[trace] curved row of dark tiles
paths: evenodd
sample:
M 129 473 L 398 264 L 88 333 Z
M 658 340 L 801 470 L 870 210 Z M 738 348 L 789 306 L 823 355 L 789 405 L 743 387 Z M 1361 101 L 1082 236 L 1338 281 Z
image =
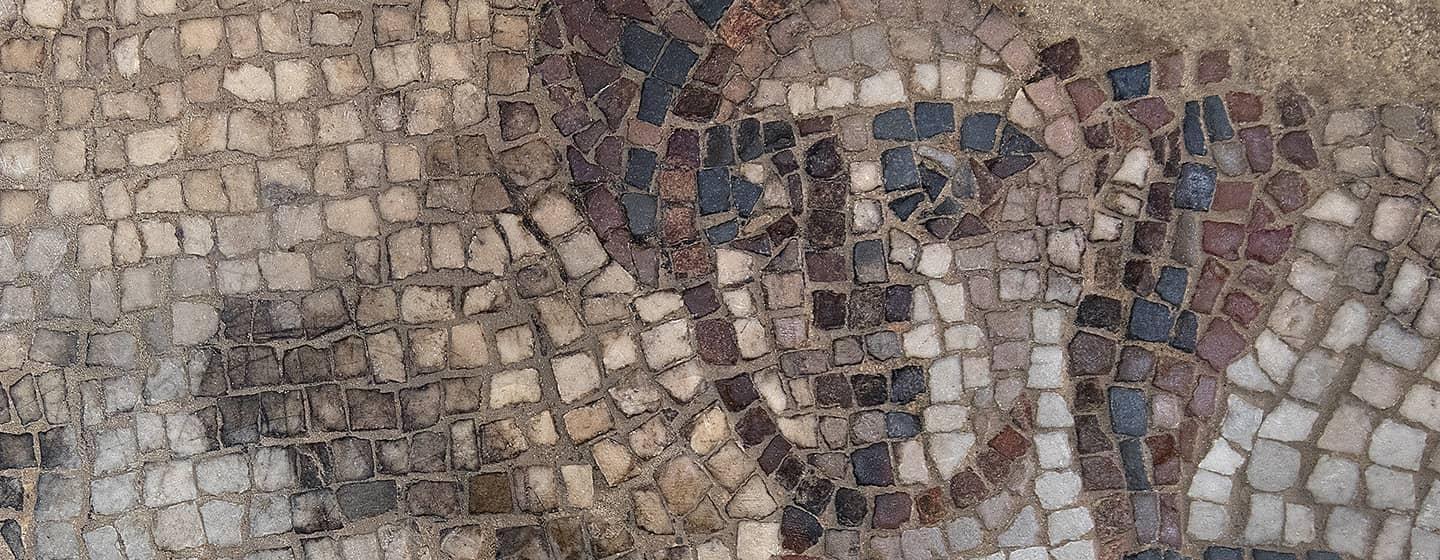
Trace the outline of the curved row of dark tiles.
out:
M 1178 487 L 1215 407 L 1221 379 L 1202 372 L 1201 360 L 1221 369 L 1224 356 L 1215 341 L 1234 333 L 1222 318 L 1210 321 L 1221 326 L 1220 335 L 1200 337 L 1200 314 L 1216 313 L 1214 303 L 1226 278 L 1212 273 L 1213 258 L 1206 261 L 1203 273 L 1193 280 L 1187 267 L 1199 265 L 1178 252 L 1164 253 L 1173 235 L 1197 235 L 1171 231 L 1178 212 L 1201 213 L 1249 208 L 1251 191 L 1217 180 L 1220 172 L 1228 176 L 1271 172 L 1274 157 L 1269 126 L 1252 126 L 1241 130 L 1243 168 L 1220 152 L 1237 133 L 1230 121 L 1259 122 L 1264 100 L 1253 94 L 1235 91 L 1186 102 L 1182 122 L 1167 133 L 1162 130 L 1176 119 L 1164 97 L 1151 97 L 1151 63 L 1108 71 L 1112 97 L 1126 115 L 1149 131 L 1154 162 L 1173 183 L 1154 183 L 1145 191 L 1144 216 L 1125 223 L 1135 231 L 1128 247 L 1098 249 L 1097 264 L 1111 262 L 1112 277 L 1097 279 L 1099 287 L 1122 287 L 1133 294 L 1128 305 L 1101 292 L 1085 295 L 1076 313 L 1076 332 L 1069 344 L 1071 370 L 1078 378 L 1074 403 L 1082 479 L 1086 490 L 1125 490 L 1130 499 L 1098 498 L 1094 505 L 1101 534 L 1121 537 L 1132 529 L 1140 546 L 1158 542 L 1178 548 L 1184 542 Z M 1153 433 L 1149 422 L 1151 387 L 1188 399 L 1178 433 Z M 1087 145 L 1096 149 L 1117 147 L 1116 139 L 1143 140 L 1143 131 L 1109 116 L 1083 128 Z M 1285 161 L 1301 169 L 1312 169 L 1317 163 L 1308 131 L 1292 130 L 1280 136 L 1279 151 Z M 1292 171 L 1280 171 L 1266 188 L 1286 213 L 1304 205 L 1305 181 Z M 1082 120 L 1103 107 L 1103 91 L 1091 79 L 1078 79 L 1065 84 Z M 1194 78 L 1203 85 L 1229 78 L 1228 54 L 1222 51 L 1203 53 Z M 1275 100 L 1283 127 L 1301 126 L 1306 122 L 1309 101 L 1289 91 Z M 1245 256 L 1262 264 L 1274 264 L 1287 245 L 1265 246 L 1271 237 L 1289 239 L 1283 233 L 1266 237 L 1264 231 Z M 1160 60 L 1162 89 L 1175 90 L 1180 84 L 1184 60 L 1177 55 Z M 1126 557 L 1146 560 L 1179 557 L 1173 551 L 1147 550 Z M 1294 558 L 1290 555 L 1256 550 L 1259 559 Z M 1188 159 L 1213 154 L 1214 166 Z M 1212 546 L 1217 559 L 1240 559 Z M 1118 440 L 1119 466 L 1108 456 L 1117 450 L 1111 434 Z M 1110 163 L 1102 157 L 1096 183 Z M 1099 419 L 1109 416 L 1108 430 Z M 1109 384 L 1093 376 L 1109 376 Z M 1129 341 L 1118 345 L 1111 336 Z

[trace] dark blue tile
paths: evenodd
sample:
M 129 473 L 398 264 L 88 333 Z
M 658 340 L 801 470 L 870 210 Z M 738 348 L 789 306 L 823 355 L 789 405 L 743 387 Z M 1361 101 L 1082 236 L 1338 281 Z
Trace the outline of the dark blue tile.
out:
M 967 116 L 962 120 L 960 132 L 962 148 L 982 152 L 989 152 L 995 149 L 995 137 L 1002 117 L 998 114 L 992 113 L 976 113 Z
M 756 204 L 763 193 L 762 187 L 738 176 L 732 176 L 731 184 L 732 194 L 737 211 L 741 217 L 751 217 Z
M 1122 464 L 1128 490 L 1135 491 L 1148 490 L 1150 486 L 1147 473 L 1142 441 L 1138 439 L 1128 439 L 1121 439 L 1119 446 Z
M 708 240 L 712 245 L 717 245 L 729 242 L 736 238 L 738 234 L 738 223 L 734 220 L 730 220 L 708 228 L 705 233 Z
M 948 178 L 926 166 L 919 167 L 921 185 L 927 194 L 931 201 L 936 200 L 943 192 L 945 186 L 948 182 Z
M 887 437 L 892 438 L 910 438 L 920 434 L 921 424 L 920 418 L 914 415 L 902 412 L 887 412 L 885 416 L 886 432 Z
M 945 239 L 953 232 L 958 224 L 957 220 L 951 217 L 939 216 L 923 221 L 923 225 L 928 233 L 933 237 L 937 239 Z M 936 215 L 933 209 L 926 214 L 931 217 Z
M 1128 333 L 1130 338 L 1153 342 L 1163 342 L 1168 341 L 1173 322 L 1169 308 L 1163 304 L 1154 302 L 1139 298 L 1133 300 L 1129 321 Z
M 1136 389 L 1124 387 L 1110 387 L 1108 391 L 1109 405 L 1112 431 L 1118 434 L 1136 437 L 1144 437 L 1147 431 L 1148 419 L 1148 403 L 1142 391 Z
M 1255 548 L 1251 550 L 1251 556 L 1253 560 L 1296 560 L 1296 555 L 1292 553 Z
M 951 216 L 959 214 L 962 209 L 961 203 L 952 198 L 946 197 L 938 204 L 931 209 L 931 214 L 939 216 Z
M 733 146 L 731 142 L 730 127 L 722 125 L 717 125 L 706 130 L 706 142 L 703 163 L 705 167 L 731 166 L 735 162 Z
M 683 85 L 691 69 L 698 59 L 698 55 L 683 42 L 673 39 L 664 49 L 654 67 L 651 76 L 676 86 Z
M 1234 137 L 1234 131 L 1229 120 L 1226 109 L 1220 97 L 1215 94 L 1204 98 L 1203 102 L 1205 126 L 1208 132 L 1210 141 L 1221 141 L 1230 139 Z
M 742 161 L 750 161 L 759 157 L 765 152 L 761 132 L 761 125 L 757 119 L 750 118 L 741 121 L 737 127 L 736 136 L 737 152 Z
M 977 192 L 976 185 L 976 180 L 970 165 L 962 164 L 953 178 L 954 180 L 951 190 L 953 195 L 959 198 L 965 199 L 974 198 Z
M 953 104 L 946 103 L 920 102 L 915 105 L 915 114 L 914 118 L 916 134 L 920 138 L 929 138 L 936 135 L 955 131 L 955 120 Z
M 641 98 L 637 116 L 640 120 L 657 125 L 662 125 L 668 112 L 674 93 L 674 88 L 659 80 L 652 78 L 647 78 L 642 84 Z
M 1169 332 L 1174 321 L 1167 306 L 1145 299 L 1135 298 L 1130 307 L 1130 338 L 1146 341 L 1150 343 L 1162 343 L 1169 340 Z
M 891 393 L 890 398 L 891 402 L 899 404 L 909 403 L 925 391 L 925 381 L 923 371 L 917 366 L 907 366 L 893 370 L 891 374 Z
M 884 443 L 877 443 L 851 452 L 851 460 L 853 473 L 858 484 L 864 486 L 888 486 L 893 484 L 894 480 L 893 469 L 890 457 L 889 446 Z
M 1328 551 L 1316 550 L 1306 552 L 1306 560 L 1341 560 L 1341 556 L 1336 553 Z
M 731 210 L 731 192 L 729 171 L 725 168 L 709 168 L 697 172 L 698 203 L 699 211 L 702 215 L 707 215 Z
M 1155 549 L 1149 549 L 1125 555 L 1125 560 L 1163 560 L 1160 551 Z
M 1171 304 L 1178 306 L 1183 302 L 1188 282 L 1188 270 L 1167 266 L 1162 268 L 1161 273 L 1157 281 L 1155 289 L 1162 299 Z
M 925 197 L 922 193 L 914 193 L 889 202 L 889 206 L 894 214 L 901 220 L 907 220 L 914 212 Z
M 868 283 L 888 281 L 888 272 L 886 268 L 886 255 L 884 241 L 879 239 L 871 239 L 855 242 L 852 251 L 852 262 L 853 274 L 857 282 Z
M 883 151 L 881 156 L 883 183 L 887 191 L 903 190 L 919 186 L 919 176 L 918 169 L 914 160 L 912 149 L 908 145 Z
M 807 174 L 812 177 L 824 179 L 834 177 L 843 171 L 843 161 L 839 153 L 835 137 L 827 137 L 811 145 L 805 152 L 805 169 Z
M 628 153 L 628 161 L 625 179 L 626 184 L 639 189 L 649 190 L 657 159 L 655 152 L 640 148 L 629 148 Z
M 1013 124 L 1006 122 L 1002 132 L 999 152 L 1002 156 L 1007 155 L 1013 156 L 1041 152 L 1044 148 Z
M 1180 174 L 1174 189 L 1173 200 L 1173 206 L 1177 208 L 1201 211 L 1208 211 L 1213 201 L 1216 186 L 1217 172 L 1214 167 L 1198 163 L 1189 162 L 1181 165 Z
M 20 524 L 11 518 L 0 522 L 0 535 L 13 558 L 21 558 L 25 557 L 25 549 Z
M 1235 548 L 1216 546 L 1210 546 L 1203 552 L 1203 560 L 1242 560 L 1242 550 Z
M 714 27 L 731 5 L 733 0 L 687 0 L 687 3 L 698 18 L 709 26 Z
M 626 212 L 627 227 L 633 235 L 642 236 L 652 233 L 655 229 L 657 206 L 656 198 L 652 195 L 639 193 L 626 193 L 621 195 L 620 201 Z
M 1115 100 L 1119 101 L 1143 97 L 1149 94 L 1150 86 L 1150 62 L 1142 63 L 1142 64 L 1110 70 L 1107 74 L 1112 86 Z
M 1201 106 L 1199 102 L 1189 100 L 1185 105 L 1184 117 L 1182 123 L 1182 132 L 1184 144 L 1188 153 L 1192 155 L 1203 155 L 1207 154 L 1204 131 L 1201 122 Z
M 1170 344 L 1173 348 L 1191 353 L 1195 353 L 1198 333 L 1198 318 L 1195 313 L 1185 309 L 1177 316 L 1174 335 L 1171 337 Z
M 875 116 L 872 123 L 873 138 L 881 140 L 901 140 L 912 141 L 916 139 L 916 132 L 908 110 L 902 107 L 885 111 Z
M 620 48 L 623 62 L 628 65 L 642 72 L 649 73 L 654 66 L 665 43 L 664 37 L 648 30 L 637 24 L 631 23 L 623 29 L 620 39 Z
M 794 130 L 788 122 L 782 121 L 772 121 L 764 123 L 763 128 L 765 148 L 766 152 L 773 152 L 794 147 L 796 145 Z

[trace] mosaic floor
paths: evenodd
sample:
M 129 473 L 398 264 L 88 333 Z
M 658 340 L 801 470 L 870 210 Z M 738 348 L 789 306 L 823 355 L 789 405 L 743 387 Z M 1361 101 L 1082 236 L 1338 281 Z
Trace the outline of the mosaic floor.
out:
M 1433 258 L 1440 249 L 1440 113 L 1409 105 L 1329 107 L 1286 84 L 1249 84 L 1241 51 L 1169 52 L 1092 73 L 1077 40 L 1039 46 L 1003 11 L 966 0 L 422 0 L 388 2 L 203 0 L 0 0 L 0 540 L 0 558 L 122 560 L 662 559 L 1311 560 L 1440 558 L 1440 338 L 1440 291 Z

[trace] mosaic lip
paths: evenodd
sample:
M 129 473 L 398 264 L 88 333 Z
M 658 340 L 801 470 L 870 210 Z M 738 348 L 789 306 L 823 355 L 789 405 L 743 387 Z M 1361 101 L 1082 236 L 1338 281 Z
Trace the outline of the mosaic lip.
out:
M 1429 436 L 1440 427 L 1435 215 L 1435 112 L 1419 106 L 1335 108 L 1290 86 L 1254 84 L 1243 51 L 1156 52 L 1101 70 L 1075 38 L 1038 49 L 1014 15 L 976 2 L 890 2 L 422 0 L 412 4 L 76 3 L 0 0 L 0 164 L 0 523 L 0 534 L 13 558 L 665 558 L 669 559 L 880 558 L 1312 560 L 1440 557 L 1440 462 Z

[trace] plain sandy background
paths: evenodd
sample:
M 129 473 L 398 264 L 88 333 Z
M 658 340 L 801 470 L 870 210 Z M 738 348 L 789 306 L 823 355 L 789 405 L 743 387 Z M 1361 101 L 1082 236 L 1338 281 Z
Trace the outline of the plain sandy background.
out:
M 998 0 L 1010 13 L 1020 15 L 1023 27 L 1044 46 L 1073 36 L 1081 40 L 1085 74 L 1135 62 L 1171 49 L 1197 52 L 1220 45 L 1238 45 L 1244 57 L 1242 67 L 1255 84 L 1271 89 L 1289 81 L 1331 108 L 1395 102 L 1440 103 L 1440 0 Z

